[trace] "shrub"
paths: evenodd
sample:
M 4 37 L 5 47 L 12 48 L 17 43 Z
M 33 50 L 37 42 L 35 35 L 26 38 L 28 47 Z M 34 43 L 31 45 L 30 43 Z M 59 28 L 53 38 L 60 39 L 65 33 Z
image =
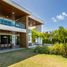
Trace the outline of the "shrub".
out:
M 49 48 L 47 46 L 43 46 L 45 47 L 42 47 L 41 53 L 49 54 Z
M 67 44 L 63 44 L 61 43 L 59 44 L 57 43 L 52 46 L 39 46 L 34 49 L 34 52 L 44 54 L 50 54 L 61 55 L 67 57 Z
M 64 45 L 63 44 L 59 44 L 58 43 L 54 44 L 51 48 L 50 46 L 50 52 L 51 54 L 62 55 L 64 54 Z
M 65 44 L 64 45 L 64 56 L 67 56 L 67 43 Z
M 38 46 L 34 49 L 34 52 L 39 53 L 41 53 L 42 47 Z
M 42 53 L 47 54 L 49 53 L 49 48 L 46 46 L 44 46 L 42 47 L 39 46 L 35 48 L 34 51 L 35 52 L 44 54 Z

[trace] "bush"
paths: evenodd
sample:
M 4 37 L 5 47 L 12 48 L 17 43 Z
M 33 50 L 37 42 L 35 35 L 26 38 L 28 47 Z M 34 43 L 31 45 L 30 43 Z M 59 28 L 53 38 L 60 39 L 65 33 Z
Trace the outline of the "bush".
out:
M 67 56 L 67 43 L 65 44 L 64 45 L 64 56 Z
M 59 44 L 58 43 L 54 44 L 51 48 L 50 46 L 50 52 L 51 54 L 62 55 L 64 54 L 64 45 L 63 44 Z
M 57 43 L 52 46 L 41 46 L 43 47 L 39 46 L 34 49 L 34 52 L 44 54 L 50 54 L 61 55 L 67 57 L 67 44 L 63 44 L 61 43 L 59 44 Z
M 35 48 L 34 51 L 35 52 L 43 54 L 43 53 L 48 54 L 49 52 L 49 48 L 46 46 L 44 46 L 42 47 L 39 46 Z
M 44 43 L 49 44 L 53 44 L 51 43 L 53 42 L 48 39 L 43 39 L 43 44 L 46 44 Z
M 37 46 L 34 50 L 34 52 L 39 53 L 41 53 L 42 48 L 39 46 Z

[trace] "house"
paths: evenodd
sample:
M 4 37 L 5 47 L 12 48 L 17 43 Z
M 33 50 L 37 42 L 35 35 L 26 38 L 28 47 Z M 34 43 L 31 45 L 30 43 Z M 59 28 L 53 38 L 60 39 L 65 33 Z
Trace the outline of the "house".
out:
M 31 33 L 32 35 L 31 29 L 35 27 L 36 27 L 37 30 L 41 31 L 41 29 L 42 21 L 39 19 L 33 16 L 32 16 L 31 12 L 28 11 L 24 8 L 20 6 L 14 2 L 10 0 L 0 0 L 0 48 L 4 49 L 5 48 L 10 48 L 21 47 L 19 48 L 26 47 L 27 48 L 29 43 L 33 42 L 32 41 Z
M 42 32 L 42 27 L 43 21 L 36 17 L 32 15 L 30 15 L 29 18 L 29 22 L 28 27 L 29 25 L 28 30 L 29 30 L 28 35 L 28 39 L 29 37 L 28 43 L 32 43 L 32 36 L 31 38 L 32 34 L 32 29 L 36 29 L 36 31 Z M 32 44 L 36 44 L 37 42 L 38 46 L 40 44 L 41 46 L 42 42 L 42 40 L 39 36 L 38 38 L 35 38 L 35 43 Z

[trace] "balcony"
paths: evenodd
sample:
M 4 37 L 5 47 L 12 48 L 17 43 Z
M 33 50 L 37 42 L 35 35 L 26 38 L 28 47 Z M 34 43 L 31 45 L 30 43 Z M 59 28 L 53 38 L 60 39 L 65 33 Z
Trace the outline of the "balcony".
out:
M 21 22 L 16 22 L 5 18 L 1 18 L 0 16 L 0 24 L 7 25 L 7 26 L 11 26 L 12 28 L 12 26 L 18 28 L 25 29 L 25 25 Z

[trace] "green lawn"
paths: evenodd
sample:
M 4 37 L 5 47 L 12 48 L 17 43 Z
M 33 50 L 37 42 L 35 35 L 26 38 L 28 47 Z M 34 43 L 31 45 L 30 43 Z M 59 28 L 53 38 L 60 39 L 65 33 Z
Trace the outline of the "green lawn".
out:
M 31 57 L 23 61 L 21 61 L 17 63 L 10 66 L 8 67 L 67 67 L 67 59 L 62 57 L 62 56 L 51 55 L 39 54 L 38 55 Z
M 32 53 L 34 52 L 30 49 L 22 49 L 22 50 L 11 52 L 0 54 L 0 67 L 7 67 L 11 65 L 19 62 L 26 59 L 35 55 L 35 53 Z
M 67 67 L 67 58 L 65 58 L 61 56 L 52 55 L 38 54 L 32 53 L 34 52 L 30 49 L 25 49 L 21 50 L 8 53 L 0 54 L 0 67 Z

